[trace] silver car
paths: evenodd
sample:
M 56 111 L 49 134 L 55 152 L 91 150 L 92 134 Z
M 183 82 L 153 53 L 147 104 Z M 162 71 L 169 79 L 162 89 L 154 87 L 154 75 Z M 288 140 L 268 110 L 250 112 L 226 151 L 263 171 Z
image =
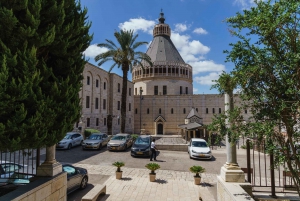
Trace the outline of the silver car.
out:
M 58 143 L 56 144 L 56 148 L 59 149 L 70 149 L 75 146 L 81 145 L 81 144 L 83 141 L 83 137 L 80 133 L 74 132 L 68 132 L 64 138 Z
M 82 142 L 82 149 L 100 149 L 108 143 L 109 139 L 108 135 L 103 133 L 94 133 L 87 137 L 87 139 Z
M 68 194 L 78 189 L 82 189 L 86 188 L 88 181 L 88 173 L 86 169 L 78 167 L 75 167 L 69 164 L 65 164 L 61 166 L 64 172 L 67 172 L 67 194 Z
M 107 149 L 110 150 L 125 150 L 129 147 L 132 146 L 133 142 L 132 138 L 130 134 L 120 133 L 115 135 L 110 139 L 110 140 L 107 145 Z

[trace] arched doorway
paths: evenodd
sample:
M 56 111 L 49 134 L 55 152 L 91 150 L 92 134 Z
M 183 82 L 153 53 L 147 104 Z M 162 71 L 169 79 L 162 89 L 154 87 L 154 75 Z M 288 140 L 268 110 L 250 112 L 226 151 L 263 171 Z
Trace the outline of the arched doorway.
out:
M 161 123 L 160 122 L 157 126 L 157 133 L 158 135 L 162 135 L 163 133 L 163 124 Z

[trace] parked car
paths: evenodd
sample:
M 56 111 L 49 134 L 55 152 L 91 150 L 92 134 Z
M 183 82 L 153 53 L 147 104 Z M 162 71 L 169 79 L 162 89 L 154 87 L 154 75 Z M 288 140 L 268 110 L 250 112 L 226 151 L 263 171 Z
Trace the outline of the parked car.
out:
M 88 172 L 86 169 L 78 167 L 75 167 L 69 164 L 65 164 L 61 166 L 64 172 L 67 172 L 67 194 L 68 194 L 78 189 L 82 189 L 86 188 L 88 181 Z
M 136 139 L 131 148 L 131 156 L 150 156 L 151 154 L 151 147 L 152 137 L 147 135 L 141 135 Z
M 14 172 L 24 168 L 27 165 L 23 165 L 12 162 L 6 161 L 0 161 L 0 182 L 7 182 L 7 181 L 14 173 Z
M 107 144 L 110 138 L 109 138 L 107 134 L 101 133 L 93 133 L 82 142 L 82 149 L 100 149 Z
M 64 138 L 59 142 L 56 144 L 56 148 L 59 149 L 70 149 L 75 146 L 80 145 L 83 141 L 83 137 L 80 133 L 74 132 L 68 132 Z
M 129 147 L 132 146 L 133 141 L 131 136 L 130 134 L 120 133 L 115 135 L 110 139 L 110 140 L 107 145 L 107 149 L 110 150 L 125 150 Z
M 188 146 L 188 151 L 190 158 L 201 158 L 210 159 L 212 158 L 212 154 L 210 148 L 207 144 L 207 142 L 203 139 L 196 138 L 192 138 L 189 143 Z

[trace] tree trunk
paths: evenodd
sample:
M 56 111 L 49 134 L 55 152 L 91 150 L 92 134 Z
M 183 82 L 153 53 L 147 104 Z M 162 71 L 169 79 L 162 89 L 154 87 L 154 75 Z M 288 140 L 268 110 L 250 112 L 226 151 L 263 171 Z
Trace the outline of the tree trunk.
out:
M 124 64 L 122 65 L 123 77 L 122 91 L 121 106 L 121 133 L 123 133 L 125 132 L 126 116 L 127 97 L 127 80 L 129 66 Z

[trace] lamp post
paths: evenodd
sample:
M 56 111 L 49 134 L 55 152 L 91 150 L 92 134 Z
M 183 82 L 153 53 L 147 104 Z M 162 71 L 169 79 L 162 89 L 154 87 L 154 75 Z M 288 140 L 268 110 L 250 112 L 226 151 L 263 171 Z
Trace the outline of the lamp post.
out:
M 142 102 L 142 93 L 143 91 L 140 87 L 140 135 L 142 130 L 141 125 L 141 120 L 142 122 L 141 118 L 141 114 Z

